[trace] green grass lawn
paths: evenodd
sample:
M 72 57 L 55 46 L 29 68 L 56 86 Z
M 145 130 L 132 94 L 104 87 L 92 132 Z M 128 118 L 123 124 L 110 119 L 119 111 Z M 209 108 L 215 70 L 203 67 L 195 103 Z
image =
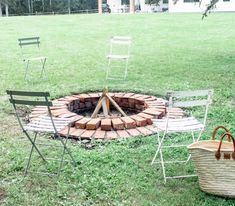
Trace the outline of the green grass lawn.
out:
M 201 21 L 201 14 L 167 14 L 108 15 L 75 15 L 20 17 L 0 18 L 0 25 L 0 154 L 0 189 L 6 190 L 6 197 L 0 201 L 4 205 L 145 205 L 235 205 L 235 201 L 205 194 L 199 190 L 198 179 L 171 180 L 164 186 L 160 166 L 151 166 L 150 163 L 155 151 L 156 140 L 155 136 L 134 138 L 124 142 L 97 143 L 93 150 L 87 150 L 78 146 L 73 146 L 73 151 L 80 164 L 75 170 L 68 165 L 60 177 L 29 176 L 20 182 L 25 164 L 24 158 L 29 149 L 25 144 L 5 93 L 5 89 L 44 91 L 50 91 L 52 98 L 70 94 L 74 92 L 81 92 L 91 90 L 100 90 L 107 85 L 111 90 L 126 91 L 133 91 L 162 96 L 168 90 L 188 90 L 214 88 L 214 103 L 209 110 L 208 128 L 203 135 L 203 139 L 210 138 L 213 128 L 221 124 L 229 128 L 235 133 L 235 26 L 235 13 L 216 13 Z M 128 78 L 125 82 L 117 81 L 105 81 L 105 71 L 107 63 L 105 56 L 108 52 L 109 38 L 114 35 L 125 35 L 132 36 L 133 40 Z M 35 78 L 29 82 L 24 81 L 24 68 L 17 43 L 19 37 L 40 36 L 42 43 L 41 48 L 43 53 L 48 57 L 47 70 L 47 79 L 39 79 Z M 173 173 L 179 171 L 176 166 L 171 166 L 169 172 Z

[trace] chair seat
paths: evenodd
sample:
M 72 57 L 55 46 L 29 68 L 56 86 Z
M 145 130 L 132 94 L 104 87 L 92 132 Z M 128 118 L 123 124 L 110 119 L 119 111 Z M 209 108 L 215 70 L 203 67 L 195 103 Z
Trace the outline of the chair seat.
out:
M 129 58 L 129 56 L 127 55 L 113 55 L 111 54 L 106 57 L 109 59 L 123 59 L 124 60 Z
M 51 121 L 51 118 L 48 116 L 41 116 L 35 119 L 31 122 L 27 124 L 24 128 L 26 131 L 43 132 L 50 133 L 54 133 L 55 131 Z M 72 121 L 66 118 L 57 118 L 53 117 L 53 120 L 57 131 L 59 131 L 61 130 L 71 122 Z
M 185 132 L 196 131 L 200 131 L 204 130 L 204 125 L 198 121 L 195 117 L 186 117 L 188 118 L 170 119 L 169 118 L 168 125 L 168 133 L 177 132 Z M 155 125 L 158 129 L 160 131 L 164 131 L 166 127 L 166 125 L 167 119 L 153 119 L 154 126 Z
M 42 57 L 44 56 L 40 57 L 37 57 L 24 59 L 24 61 L 31 61 L 44 60 L 48 58 L 46 57 Z

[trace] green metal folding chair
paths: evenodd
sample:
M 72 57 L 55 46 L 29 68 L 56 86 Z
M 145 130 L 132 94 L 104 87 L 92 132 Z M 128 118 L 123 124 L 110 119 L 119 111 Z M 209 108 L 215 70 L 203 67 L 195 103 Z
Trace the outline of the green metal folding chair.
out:
M 21 49 L 21 53 L 23 61 L 25 64 L 25 74 L 24 78 L 25 80 L 28 74 L 29 66 L 30 62 L 35 61 L 39 61 L 41 66 L 41 73 L 40 77 L 42 77 L 45 72 L 45 65 L 47 58 L 48 57 L 41 56 L 40 51 L 40 37 L 32 37 L 28 38 L 22 38 L 18 39 L 19 45 Z
M 71 123 L 71 120 L 64 118 L 58 118 L 52 117 L 51 111 L 50 107 L 52 106 L 52 102 L 47 99 L 51 95 L 47 92 L 35 92 L 17 91 L 13 91 L 7 90 L 7 94 L 11 96 L 9 100 L 13 105 L 17 119 L 22 130 L 32 145 L 27 163 L 24 174 L 25 176 L 29 171 L 29 170 L 33 152 L 36 151 L 41 159 L 45 162 L 48 162 L 49 159 L 52 160 L 60 161 L 59 170 L 56 174 L 60 174 L 64 161 L 64 156 L 66 152 L 70 158 L 74 166 L 77 164 L 75 160 L 67 146 L 67 145 Z M 58 140 L 61 144 L 62 150 L 61 159 L 49 158 L 45 158 L 41 151 L 40 151 L 36 141 L 38 134 L 53 134 L 53 137 Z M 48 114 L 34 119 L 27 124 L 25 124 L 20 117 L 19 110 L 17 109 L 18 105 L 39 106 L 46 107 L 48 111 Z M 59 131 L 65 128 L 67 125 L 68 129 L 67 135 L 65 139 L 60 136 Z M 58 147 L 58 145 L 52 145 L 45 144 L 43 145 Z M 37 173 L 50 174 L 46 172 L 35 172 Z

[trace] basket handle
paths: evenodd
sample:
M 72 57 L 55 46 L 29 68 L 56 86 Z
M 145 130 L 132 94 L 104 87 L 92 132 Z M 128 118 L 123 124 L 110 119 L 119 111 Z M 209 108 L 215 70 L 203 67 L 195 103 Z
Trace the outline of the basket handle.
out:
M 228 136 L 228 138 L 231 138 L 233 142 L 233 146 L 234 150 L 233 149 L 232 156 L 233 160 L 235 160 L 235 140 L 231 133 L 227 132 L 223 134 L 220 141 L 218 149 L 215 154 L 215 157 L 218 161 L 221 157 L 221 154 L 220 149 L 221 151 L 222 142 L 225 136 Z
M 221 128 L 225 130 L 227 134 L 229 131 L 229 130 L 223 126 L 221 125 L 219 126 L 217 126 L 214 130 L 212 136 L 212 140 L 215 140 L 215 136 L 217 132 L 217 130 Z M 230 135 L 228 138 L 228 142 L 232 141 L 230 139 Z

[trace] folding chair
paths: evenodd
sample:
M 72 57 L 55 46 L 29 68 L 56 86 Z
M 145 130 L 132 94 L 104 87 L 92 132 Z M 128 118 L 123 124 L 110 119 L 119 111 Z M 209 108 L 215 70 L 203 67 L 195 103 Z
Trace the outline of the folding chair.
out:
M 158 145 L 157 149 L 151 164 L 157 163 L 161 163 L 164 180 L 165 184 L 167 179 L 178 178 L 191 177 L 196 175 L 167 176 L 166 177 L 165 164 L 178 163 L 187 163 L 191 159 L 189 154 L 186 160 L 180 160 L 164 161 L 162 149 L 172 148 L 176 148 L 187 147 L 187 145 L 177 145 L 179 144 L 164 145 L 164 144 L 169 136 L 169 134 L 176 133 L 191 133 L 192 138 L 193 142 L 199 141 L 202 133 L 205 129 L 208 111 L 209 106 L 212 102 L 213 90 L 201 90 L 197 91 L 178 91 L 166 93 L 169 99 L 167 110 L 167 114 L 165 119 L 154 119 L 153 122 L 156 127 L 157 127 L 158 131 L 157 137 Z M 204 114 L 203 121 L 201 122 L 191 115 L 188 117 L 179 118 L 175 119 L 171 118 L 171 113 L 172 115 L 173 108 L 178 107 L 186 108 L 195 107 L 199 107 L 197 106 L 203 107 Z M 158 155 L 160 155 L 160 161 L 155 161 Z M 195 132 L 199 133 L 197 137 L 195 137 Z M 159 135 L 162 134 L 162 136 Z
M 60 173 L 63 165 L 65 152 L 67 153 L 75 167 L 76 162 L 70 151 L 67 146 L 68 136 L 69 138 L 69 132 L 71 124 L 70 120 L 66 118 L 58 118 L 52 117 L 50 106 L 52 106 L 52 102 L 49 101 L 48 98 L 51 95 L 47 92 L 35 92 L 17 91 L 13 91 L 7 90 L 7 94 L 11 96 L 9 100 L 13 105 L 17 119 L 22 130 L 32 145 L 30 152 L 29 157 L 26 168 L 24 174 L 26 175 L 29 170 L 33 152 L 36 151 L 41 159 L 45 162 L 50 159 L 53 160 L 60 161 L 60 164 L 58 174 Z M 38 134 L 54 134 L 54 138 L 61 142 L 62 152 L 60 159 L 50 158 L 45 158 L 39 148 L 36 141 Z M 20 117 L 20 115 L 17 109 L 18 105 L 37 106 L 42 106 L 48 109 L 48 115 L 38 117 L 34 119 L 30 122 L 28 124 L 24 124 Z M 68 131 L 65 141 L 58 132 L 62 129 L 68 126 Z M 53 146 L 58 147 L 58 145 L 53 145 L 43 144 L 49 146 Z M 35 172 L 38 173 L 48 174 L 50 173 L 39 172 Z M 34 136 L 30 135 L 34 134 Z
M 18 39 L 19 45 L 21 49 L 21 53 L 23 61 L 25 64 L 25 74 L 24 79 L 26 79 L 28 73 L 29 67 L 30 62 L 35 61 L 40 61 L 41 67 L 41 73 L 40 77 L 42 77 L 45 72 L 45 65 L 47 58 L 43 56 L 41 56 L 40 51 L 40 37 L 31 37 L 29 38 L 22 38 Z
M 108 66 L 106 72 L 106 79 L 126 79 L 127 74 L 128 60 L 129 62 L 130 53 L 131 37 L 125 36 L 115 36 L 111 38 L 110 43 L 110 52 L 108 56 L 107 55 L 108 62 Z M 119 74 L 113 74 L 115 73 L 115 72 Z M 118 72 L 119 69 L 119 73 Z

